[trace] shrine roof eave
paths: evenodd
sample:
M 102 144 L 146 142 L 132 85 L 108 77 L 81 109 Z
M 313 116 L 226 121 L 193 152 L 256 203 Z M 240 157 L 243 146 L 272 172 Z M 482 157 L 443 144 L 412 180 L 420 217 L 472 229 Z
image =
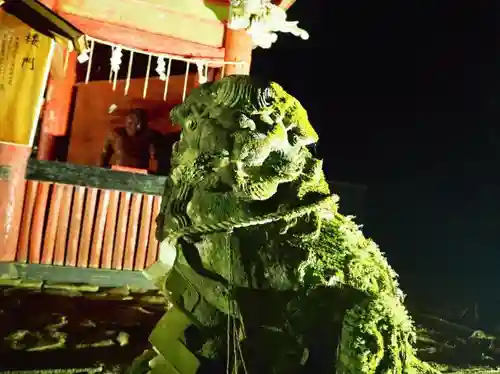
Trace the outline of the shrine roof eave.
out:
M 297 0 L 273 0 L 272 3 L 286 10 L 290 8 L 296 1 Z M 223 4 L 229 6 L 231 1 L 232 0 L 207 0 L 207 3 L 218 4 Z
M 78 54 L 84 53 L 87 48 L 85 34 L 69 22 L 55 13 L 37 0 L 25 0 L 21 1 L 13 0 L 0 0 L 0 5 L 4 11 L 15 16 L 28 25 L 39 32 L 44 34 L 52 38 L 57 42 L 64 45 L 70 49 L 75 49 Z
M 224 60 L 224 48 L 204 45 L 197 43 L 168 36 L 156 34 L 151 32 L 128 27 L 124 25 L 119 25 L 61 12 L 60 15 L 83 31 L 91 39 L 95 39 L 132 50 L 137 50 L 143 53 L 148 53 L 162 55 L 168 55 L 191 59 Z

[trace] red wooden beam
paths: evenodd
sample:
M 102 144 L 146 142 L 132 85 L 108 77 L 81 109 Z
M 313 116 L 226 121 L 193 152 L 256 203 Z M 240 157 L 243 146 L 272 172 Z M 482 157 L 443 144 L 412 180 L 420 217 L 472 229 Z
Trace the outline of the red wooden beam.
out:
M 40 4 L 41 3 L 50 9 L 53 10 L 56 8 L 58 0 L 39 0 Z
M 281 0 L 277 1 L 272 1 L 281 7 L 282 8 L 286 10 L 287 10 L 297 1 L 295 0 Z
M 224 47 L 217 48 L 178 39 L 115 24 L 112 24 L 61 12 L 60 15 L 84 33 L 91 37 L 127 47 L 141 50 L 146 52 L 162 54 L 168 54 L 176 56 L 211 59 L 224 59 Z

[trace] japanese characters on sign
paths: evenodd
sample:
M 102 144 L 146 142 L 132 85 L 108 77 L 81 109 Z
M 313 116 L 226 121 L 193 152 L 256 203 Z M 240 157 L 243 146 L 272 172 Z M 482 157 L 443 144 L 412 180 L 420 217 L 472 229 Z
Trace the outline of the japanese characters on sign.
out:
M 25 44 L 30 45 L 34 48 L 38 48 L 40 39 L 40 35 L 38 33 L 29 31 L 25 37 Z M 35 57 L 31 55 L 26 55 L 22 57 L 22 60 L 21 67 L 25 69 L 27 68 L 32 71 L 35 70 Z
M 0 9 L 0 103 L 0 141 L 17 144 L 31 145 L 35 129 L 37 124 L 54 46 L 54 41 L 47 36 L 36 31 L 14 16 Z
M 8 30 L 1 35 L 0 36 L 0 90 L 5 90 L 6 85 L 12 85 L 13 80 L 14 68 L 14 64 L 7 64 L 12 56 L 16 56 L 18 51 L 19 43 L 19 37 L 14 35 L 13 33 Z

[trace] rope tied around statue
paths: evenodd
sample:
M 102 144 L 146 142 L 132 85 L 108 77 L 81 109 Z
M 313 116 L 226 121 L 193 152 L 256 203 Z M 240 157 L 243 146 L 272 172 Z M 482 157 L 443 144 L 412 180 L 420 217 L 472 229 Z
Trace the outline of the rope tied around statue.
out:
M 280 292 L 244 289 L 240 287 L 233 287 L 232 270 L 227 279 L 204 268 L 197 254 L 197 250 L 194 245 L 200 235 L 208 235 L 225 229 L 226 247 L 221 249 L 227 256 L 229 269 L 233 269 L 233 259 L 234 251 L 229 242 L 229 237 L 234 229 L 263 225 L 280 220 L 306 215 L 329 203 L 331 197 L 319 199 L 314 203 L 298 207 L 294 211 L 276 213 L 259 217 L 247 222 L 226 222 L 210 230 L 205 227 L 184 228 L 182 236 L 177 237 L 175 247 L 168 241 L 162 242 L 162 259 L 148 270 L 148 276 L 156 280 L 162 292 L 172 304 L 171 307 L 152 333 L 150 340 L 158 356 L 154 356 L 149 366 L 153 368 L 161 363 L 161 367 L 165 366 L 165 359 L 170 365 L 180 368 L 187 362 L 193 362 L 191 368 L 181 369 L 178 373 L 199 373 L 200 359 L 186 349 L 184 343 L 185 335 L 193 335 L 193 327 L 201 332 L 208 331 L 213 327 L 202 315 L 210 309 L 215 313 L 222 313 L 227 317 L 226 334 L 226 356 L 226 373 L 237 373 L 237 368 L 248 374 L 241 345 L 245 335 L 245 320 L 250 320 L 251 325 L 259 325 L 276 333 L 282 334 L 279 330 L 283 315 L 270 310 L 266 311 L 266 315 L 257 322 L 251 311 L 256 297 L 263 304 L 283 305 L 276 310 L 286 310 L 295 299 L 306 296 L 307 292 L 288 291 Z M 341 291 L 345 294 L 340 295 L 340 289 L 321 289 L 317 295 L 343 301 L 345 310 L 355 303 L 371 296 L 344 285 Z M 305 365 L 309 355 L 308 348 L 304 347 L 301 356 L 301 365 Z M 174 356 L 171 352 L 183 351 L 182 355 Z M 165 332 L 169 332 L 170 337 L 165 344 Z M 178 339 L 172 339 L 173 333 L 178 334 Z M 184 328 L 172 328 L 180 323 Z M 173 345 L 179 345 L 180 349 L 172 349 Z M 216 293 L 221 297 L 213 297 Z M 340 340 L 340 330 L 337 338 Z

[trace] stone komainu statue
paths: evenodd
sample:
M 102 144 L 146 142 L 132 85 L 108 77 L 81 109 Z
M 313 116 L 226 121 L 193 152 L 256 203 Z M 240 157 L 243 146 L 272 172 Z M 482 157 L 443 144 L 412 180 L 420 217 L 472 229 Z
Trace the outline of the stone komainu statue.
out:
M 165 188 L 157 235 L 161 243 L 160 260 L 147 273 L 159 284 L 171 306 L 150 335 L 152 348 L 134 362 L 129 372 L 161 374 L 227 373 L 274 374 L 310 373 L 367 374 L 384 373 L 399 374 L 436 373 L 431 367 L 417 359 L 414 348 L 415 334 L 413 324 L 404 306 L 396 275 L 374 242 L 364 237 L 353 220 L 338 213 L 336 196 L 331 193 L 322 171 L 322 161 L 313 157 L 307 147 L 319 140 L 303 107 L 278 84 L 243 76 L 230 76 L 216 82 L 205 84 L 194 90 L 184 103 L 173 109 L 171 118 L 182 127 L 182 133 L 172 152 L 172 169 Z

